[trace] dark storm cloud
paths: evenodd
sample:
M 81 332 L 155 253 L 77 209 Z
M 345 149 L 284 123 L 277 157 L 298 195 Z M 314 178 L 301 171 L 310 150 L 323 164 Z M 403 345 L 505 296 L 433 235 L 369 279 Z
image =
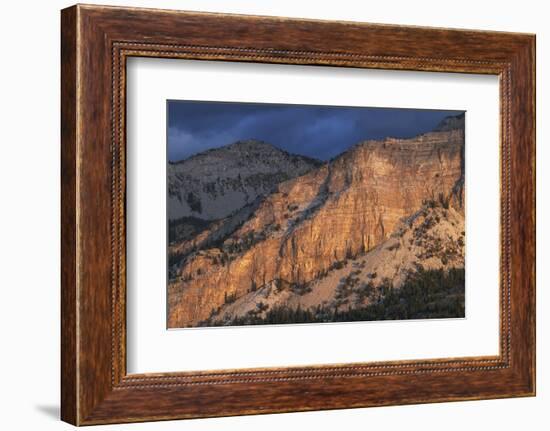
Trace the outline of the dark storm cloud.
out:
M 256 139 L 267 142 L 291 153 L 299 154 L 323 160 L 327 160 L 339 154 L 358 142 L 369 139 L 381 139 L 389 136 L 396 137 L 409 137 L 430 131 L 446 116 L 459 114 L 461 111 L 339 107 L 238 103 L 179 101 L 168 101 L 168 156 L 171 161 L 181 160 L 199 152 L 233 143 L 239 140 Z

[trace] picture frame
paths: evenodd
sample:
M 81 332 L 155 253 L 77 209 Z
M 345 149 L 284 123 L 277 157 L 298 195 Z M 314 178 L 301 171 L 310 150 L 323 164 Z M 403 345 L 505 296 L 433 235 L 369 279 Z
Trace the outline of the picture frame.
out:
M 355 23 L 84 5 L 76 5 L 61 12 L 61 259 L 61 418 L 74 425 L 84 425 L 392 405 L 529 396 L 535 396 L 535 35 L 524 34 Z M 449 357 L 434 359 L 261 368 L 127 374 L 126 267 L 126 110 L 127 60 L 132 57 L 322 66 L 373 69 L 498 75 L 500 96 L 500 221 L 500 264 L 499 355 L 487 357 Z

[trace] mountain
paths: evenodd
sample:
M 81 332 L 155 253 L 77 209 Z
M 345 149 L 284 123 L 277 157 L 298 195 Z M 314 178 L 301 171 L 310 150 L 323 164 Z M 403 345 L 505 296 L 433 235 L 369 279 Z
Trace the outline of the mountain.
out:
M 387 138 L 383 140 L 361 142 L 330 162 L 311 169 L 302 175 L 279 183 L 269 195 L 242 206 L 239 211 L 209 226 L 199 235 L 172 245 L 168 254 L 172 255 L 168 293 L 168 327 L 176 327 L 274 322 L 270 318 L 286 313 L 323 322 L 323 315 L 330 312 L 335 320 L 342 312 L 350 313 L 381 301 L 382 293 L 397 287 L 406 293 L 409 286 L 416 286 L 414 276 L 439 277 L 436 286 L 449 286 L 447 298 L 460 298 L 457 277 L 447 280 L 451 270 L 464 268 L 464 130 L 456 121 L 453 126 L 408 139 Z M 441 292 L 434 292 L 434 298 L 442 297 Z M 457 309 L 458 300 L 451 305 Z
M 433 131 L 441 131 L 460 130 L 464 130 L 465 126 L 465 112 L 455 116 L 449 116 L 444 118 L 436 127 Z
M 171 162 L 168 166 L 168 217 L 172 221 L 184 218 L 192 220 L 196 223 L 224 218 L 248 204 L 252 203 L 259 196 L 270 192 L 281 182 L 301 175 L 318 166 L 322 163 L 307 157 L 290 154 L 262 141 L 247 140 L 207 151 L 178 162 Z

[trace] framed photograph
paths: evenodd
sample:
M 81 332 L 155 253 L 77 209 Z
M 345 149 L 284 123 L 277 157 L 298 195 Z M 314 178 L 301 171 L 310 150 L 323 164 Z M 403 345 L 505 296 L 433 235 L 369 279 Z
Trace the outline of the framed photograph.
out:
M 436 110 L 289 105 L 168 100 L 168 161 L 167 176 L 168 252 L 167 327 L 172 328 L 320 323 L 465 317 L 465 223 L 465 157 L 464 144 L 465 112 Z
M 62 420 L 82 425 L 528 396 L 535 395 L 535 35 L 81 5 L 62 10 L 62 347 Z

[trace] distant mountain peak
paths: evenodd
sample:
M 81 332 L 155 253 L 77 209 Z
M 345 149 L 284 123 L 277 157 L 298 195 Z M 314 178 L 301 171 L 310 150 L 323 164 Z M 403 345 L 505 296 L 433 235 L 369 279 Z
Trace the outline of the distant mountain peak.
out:
M 435 127 L 434 131 L 439 132 L 455 130 L 460 129 L 464 129 L 465 125 L 465 112 L 454 116 L 447 116 Z
M 237 141 L 225 146 L 207 150 L 175 163 L 170 163 L 168 167 L 168 179 L 169 219 L 174 220 L 186 217 L 194 217 L 205 220 L 213 220 L 220 219 L 251 203 L 259 196 L 272 192 L 277 184 L 304 174 L 322 164 L 319 160 L 299 155 L 291 154 L 266 142 L 254 139 Z
M 320 166 L 323 162 L 312 157 L 291 153 L 272 144 L 262 140 L 252 138 L 250 139 L 242 139 L 220 147 L 211 148 L 195 154 L 183 159 L 169 162 L 170 165 L 184 164 L 191 160 L 199 158 L 203 158 L 208 156 L 219 155 L 222 157 L 226 152 L 239 153 L 243 153 L 252 152 L 257 153 L 272 154 L 276 153 L 309 161 Z

